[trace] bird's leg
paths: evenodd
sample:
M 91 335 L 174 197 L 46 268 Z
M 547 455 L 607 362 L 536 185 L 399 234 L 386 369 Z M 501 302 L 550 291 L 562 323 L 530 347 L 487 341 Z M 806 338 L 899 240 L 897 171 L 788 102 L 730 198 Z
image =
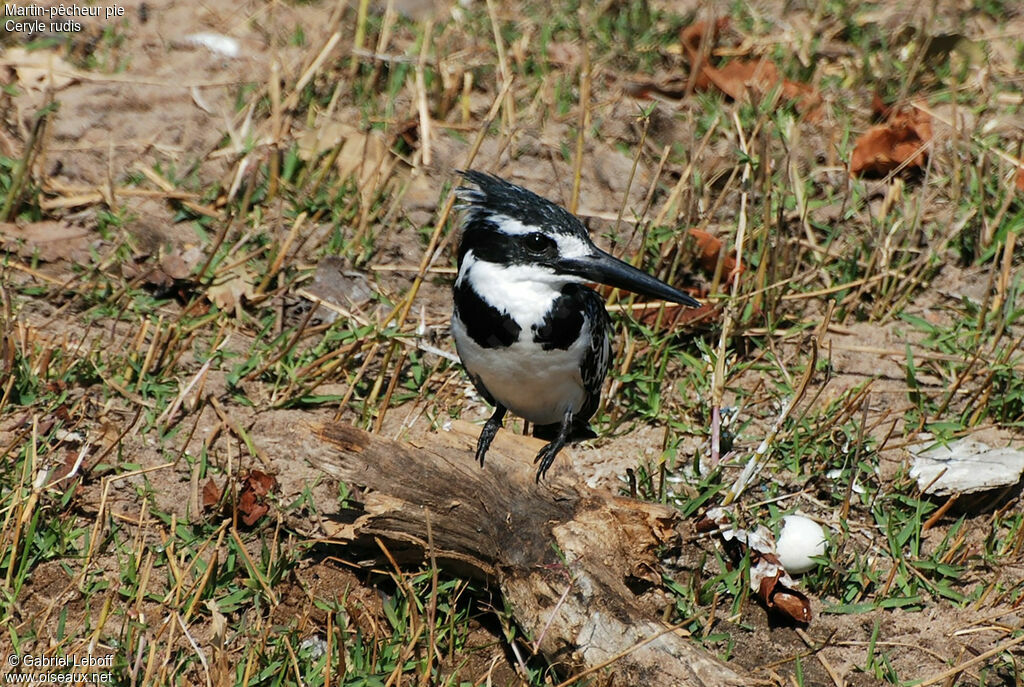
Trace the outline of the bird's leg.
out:
M 564 415 L 557 435 L 552 441 L 542 448 L 535 459 L 535 463 L 539 463 L 535 481 L 539 483 L 550 467 L 559 451 L 564 447 L 568 440 L 572 429 L 573 413 L 571 409 L 567 409 Z
M 503 419 L 507 411 L 504 406 L 497 404 L 494 412 L 484 425 L 478 440 L 476 452 L 476 458 L 483 467 L 485 455 L 493 439 L 497 432 L 502 426 Z

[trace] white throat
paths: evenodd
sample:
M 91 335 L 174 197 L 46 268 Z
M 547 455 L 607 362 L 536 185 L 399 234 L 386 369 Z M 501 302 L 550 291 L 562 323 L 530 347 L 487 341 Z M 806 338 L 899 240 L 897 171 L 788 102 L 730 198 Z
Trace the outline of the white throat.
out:
M 579 277 L 557 274 L 552 269 L 535 265 L 505 265 L 478 260 L 470 250 L 465 256 L 455 285 L 461 285 L 466 281 L 482 299 L 499 310 L 508 313 L 524 330 L 529 331 L 533 325 L 540 325 L 555 299 L 560 297 L 563 285 L 583 281 Z

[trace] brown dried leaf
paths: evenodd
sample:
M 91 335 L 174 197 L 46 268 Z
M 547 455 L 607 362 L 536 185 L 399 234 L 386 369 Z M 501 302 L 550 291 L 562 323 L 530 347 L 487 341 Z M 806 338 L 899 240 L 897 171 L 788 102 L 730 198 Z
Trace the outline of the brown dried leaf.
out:
M 242 266 L 238 266 L 223 274 L 219 274 L 215 283 L 208 288 L 207 293 L 208 299 L 224 311 L 232 310 L 246 299 L 251 299 L 255 294 L 256 276 Z
M 62 463 L 54 469 L 48 478 L 48 482 L 56 483 L 60 482 L 68 478 L 71 474 L 77 462 L 78 452 L 70 449 L 64 450 Z
M 222 491 L 217 485 L 214 479 L 210 478 L 203 486 L 202 495 L 202 506 L 204 509 L 214 507 L 220 500 L 222 495 Z
M 700 45 L 704 36 L 709 30 L 707 21 L 699 21 L 680 29 L 680 38 L 683 48 L 692 59 L 700 52 Z M 708 38 L 709 45 L 713 46 L 717 41 L 720 33 L 728 27 L 729 23 L 728 17 L 722 17 L 715 21 L 714 27 L 710 27 L 711 34 Z
M 200 263 L 204 257 L 202 251 L 197 247 L 193 246 L 183 251 L 176 249 L 162 256 L 159 263 L 162 270 L 171 278 L 175 280 L 183 280 L 189 278 L 194 270 Z
M 182 294 L 193 286 L 189 279 L 204 257 L 202 251 L 195 246 L 186 250 L 176 249 L 161 256 L 155 264 L 147 254 L 136 256 L 132 261 L 122 263 L 121 268 L 122 275 L 129 280 L 138 281 L 160 293 L 169 293 L 176 289 Z
M 932 127 L 931 116 L 922 109 L 913 106 L 897 110 L 885 105 L 876 94 L 873 103 L 873 110 L 877 116 L 886 119 L 885 123 L 871 127 L 855 141 L 850 162 L 850 173 L 854 176 L 884 176 L 899 168 L 910 169 L 923 167 L 927 160 L 927 144 L 932 140 Z
M 816 90 L 809 85 L 785 79 L 781 76 L 777 67 L 773 62 L 766 60 L 751 61 L 735 60 L 718 69 L 707 65 L 702 67 L 701 77 L 697 81 L 698 90 L 705 80 L 722 92 L 735 100 L 743 100 L 752 89 L 762 96 L 781 84 L 782 97 L 796 102 L 797 109 L 803 113 L 808 121 L 818 121 L 821 117 L 822 100 Z
M 1024 191 L 1024 165 L 1018 168 L 1016 180 L 1016 188 L 1021 191 Z
M 266 495 L 277 487 L 277 481 L 275 477 L 259 470 L 250 470 L 246 475 L 243 481 L 243 490 L 249 489 L 256 495 L 261 497 Z
M 0 248 L 27 258 L 35 257 L 44 262 L 53 262 L 61 260 L 74 261 L 73 254 L 84 251 L 95 237 L 92 231 L 84 227 L 71 225 L 61 221 L 49 220 L 20 225 L 13 223 L 0 223 Z
M 694 308 L 673 304 L 666 304 L 660 317 L 660 321 L 668 330 L 696 323 L 717 319 L 720 311 L 714 304 L 707 304 Z M 692 237 L 694 246 L 694 261 L 699 268 L 710 276 L 715 272 L 723 244 L 721 240 L 709 233 L 692 227 L 687 233 Z M 737 267 L 735 255 L 727 252 L 722 258 L 723 281 L 729 285 L 746 269 L 742 264 Z M 657 324 L 659 317 L 659 311 L 653 308 L 642 311 L 638 317 L 640 321 L 650 326 Z M 697 290 L 689 289 L 692 293 Z
M 353 178 L 364 202 L 368 202 L 374 192 L 384 184 L 394 167 L 396 160 L 388 148 L 384 138 L 378 131 L 365 131 L 345 122 L 327 121 L 303 133 L 298 140 L 300 157 L 308 161 L 314 159 L 324 152 L 338 149 L 335 165 L 340 179 L 345 180 Z M 413 134 L 405 131 L 405 138 Z
M 153 287 L 160 291 L 165 291 L 173 286 L 174 280 L 158 267 L 151 267 L 144 256 L 121 263 L 121 273 L 123 277 L 131 281 L 139 280 L 143 284 Z
M 238 511 L 242 517 L 243 523 L 248 526 L 252 526 L 261 518 L 269 512 L 269 505 L 263 502 L 254 495 L 252 491 L 243 491 L 239 498 L 238 507 Z
M 347 308 L 359 308 L 369 302 L 375 292 L 375 288 L 366 273 L 356 270 L 344 259 L 338 256 L 326 256 L 316 267 L 312 284 L 308 287 L 308 291 L 327 302 Z
M 751 565 L 750 574 L 751 586 L 768 608 L 783 614 L 799 623 L 809 623 L 812 617 L 809 601 L 805 595 L 791 587 L 796 584 L 785 570 L 774 551 L 774 542 L 769 540 L 758 545 L 751 543 Z
M 804 114 L 808 121 L 818 121 L 822 115 L 822 100 L 820 94 L 810 85 L 783 78 L 776 64 L 767 59 L 745 60 L 733 60 L 719 68 L 707 63 L 700 48 L 702 41 L 707 34 L 710 46 L 714 46 L 720 33 L 728 27 L 728 18 L 718 19 L 710 31 L 706 22 L 697 22 L 680 30 L 680 40 L 696 75 L 692 79 L 694 90 L 701 91 L 714 88 L 735 100 L 743 100 L 753 91 L 763 96 L 780 85 L 783 98 L 795 101 L 798 110 Z M 659 88 L 659 84 L 649 83 L 632 86 L 633 91 L 643 94 L 646 90 L 670 94 Z M 686 85 L 690 78 L 678 82 Z M 685 86 L 679 96 L 686 95 Z
M 799 623 L 806 624 L 810 623 L 812 616 L 809 599 L 798 590 L 791 589 L 783 585 L 778 585 L 766 603 L 770 607 Z
M 245 525 L 252 526 L 261 518 L 269 512 L 269 506 L 263 498 L 277 487 L 277 481 L 273 476 L 258 470 L 250 470 L 243 480 L 238 502 L 237 508 Z
M 19 47 L 7 49 L 2 62 L 13 71 L 19 86 L 26 91 L 43 91 L 47 89 L 60 90 L 78 81 L 78 70 L 62 59 L 55 51 L 30 51 Z
M 709 233 L 692 227 L 687 233 L 694 239 L 697 250 L 697 264 L 706 273 L 713 275 L 716 269 L 723 244 L 721 240 Z M 723 256 L 723 276 L 727 283 L 731 283 L 746 269 L 742 264 L 738 265 L 734 254 L 728 253 Z
M 162 257 L 160 261 L 160 267 L 163 273 L 172 280 L 180 279 L 184 279 L 189 276 L 190 272 L 189 267 L 179 252 L 175 251 Z
M 796 622 L 807 624 L 812 618 L 810 603 L 806 596 L 794 588 L 795 582 L 784 569 L 775 552 L 774 536 L 761 524 L 755 530 L 735 529 L 727 509 L 716 507 L 709 510 L 696 527 L 698 531 L 713 531 L 717 527 L 719 537 L 733 564 L 738 564 L 749 552 L 750 562 L 749 578 L 751 588 L 768 608 L 784 615 Z

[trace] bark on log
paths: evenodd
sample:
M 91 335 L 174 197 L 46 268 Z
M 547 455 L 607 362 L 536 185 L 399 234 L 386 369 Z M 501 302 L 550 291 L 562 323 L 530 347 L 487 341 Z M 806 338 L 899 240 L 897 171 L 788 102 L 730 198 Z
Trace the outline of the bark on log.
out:
M 489 451 L 485 467 L 481 468 L 472 456 L 479 427 L 455 422 L 452 431 L 438 432 L 412 444 L 403 444 L 342 424 L 321 425 L 314 430 L 321 446 L 306 445 L 312 464 L 347 483 L 366 487 L 360 513 L 331 536 L 364 546 L 379 537 L 397 557 L 422 559 L 432 554 L 440 566 L 459 574 L 486 578 L 498 585 L 522 631 L 533 640 L 540 638 L 539 652 L 564 676 L 603 670 L 613 677 L 609 684 L 631 686 L 725 687 L 756 684 L 760 681 L 741 675 L 699 647 L 680 632 L 672 631 L 639 603 L 636 591 L 662 583 L 658 553 L 680 542 L 679 513 L 673 509 L 591 490 L 556 466 L 542 484 L 535 485 L 533 459 L 541 442 L 501 431 Z

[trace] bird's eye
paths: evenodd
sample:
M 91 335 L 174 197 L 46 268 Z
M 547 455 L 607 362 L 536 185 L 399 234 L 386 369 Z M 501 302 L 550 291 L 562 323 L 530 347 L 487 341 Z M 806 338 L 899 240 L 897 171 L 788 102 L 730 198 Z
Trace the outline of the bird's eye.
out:
M 554 241 L 543 234 L 539 233 L 532 233 L 525 236 L 524 243 L 527 250 L 531 253 L 541 255 L 549 253 L 553 251 L 555 247 Z

